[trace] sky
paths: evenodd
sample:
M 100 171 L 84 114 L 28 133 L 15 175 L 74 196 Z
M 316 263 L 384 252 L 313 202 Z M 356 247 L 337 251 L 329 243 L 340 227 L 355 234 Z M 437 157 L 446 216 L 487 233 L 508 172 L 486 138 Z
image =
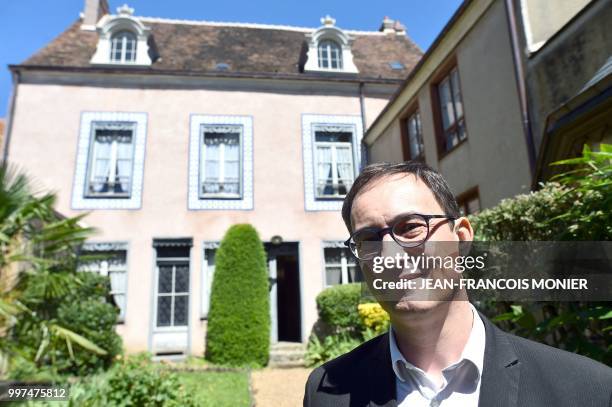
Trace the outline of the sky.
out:
M 317 28 L 320 24 L 320 18 L 328 14 L 336 19 L 336 25 L 344 29 L 373 31 L 378 29 L 385 15 L 406 25 L 408 36 L 424 51 L 428 48 L 462 1 L 460 0 L 309 0 L 304 1 L 284 0 L 234 0 L 230 1 L 190 0 L 109 0 L 110 9 L 114 13 L 118 7 L 125 3 L 136 10 L 134 15 L 180 19 L 289 25 Z M 6 117 L 12 85 L 8 64 L 19 64 L 58 35 L 79 17 L 85 0 L 0 0 L 0 96 L 0 117 Z

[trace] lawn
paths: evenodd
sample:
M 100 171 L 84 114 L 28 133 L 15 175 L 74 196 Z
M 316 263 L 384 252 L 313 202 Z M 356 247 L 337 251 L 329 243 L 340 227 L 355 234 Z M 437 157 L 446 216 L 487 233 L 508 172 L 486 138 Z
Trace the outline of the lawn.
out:
M 248 386 L 249 386 L 248 371 L 200 371 L 198 372 L 177 372 L 180 381 L 187 391 L 192 394 L 197 406 L 249 406 L 251 403 Z

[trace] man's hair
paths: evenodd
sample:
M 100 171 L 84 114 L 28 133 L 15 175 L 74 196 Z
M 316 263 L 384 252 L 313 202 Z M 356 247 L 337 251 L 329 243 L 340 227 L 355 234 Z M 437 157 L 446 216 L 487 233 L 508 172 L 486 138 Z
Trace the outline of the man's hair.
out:
M 456 200 L 447 183 L 441 174 L 422 162 L 414 161 L 409 161 L 395 164 L 387 163 L 377 163 L 366 166 L 358 176 L 344 200 L 342 210 L 342 217 L 349 231 L 352 232 L 351 221 L 351 211 L 353 202 L 358 193 L 371 183 L 385 177 L 397 174 L 412 174 L 425 183 L 432 192 L 436 200 L 443 210 L 445 215 L 451 217 L 457 217 L 461 216 Z

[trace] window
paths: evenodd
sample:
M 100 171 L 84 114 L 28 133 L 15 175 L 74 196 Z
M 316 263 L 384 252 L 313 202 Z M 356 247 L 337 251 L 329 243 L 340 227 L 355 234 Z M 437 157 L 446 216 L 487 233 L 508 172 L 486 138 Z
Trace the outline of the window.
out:
M 71 209 L 79 210 L 86 209 L 140 209 L 142 198 L 147 122 L 147 113 L 121 112 L 82 112 L 73 183 Z
M 316 184 L 316 196 L 319 198 L 341 198 L 345 196 L 353 183 L 354 177 L 354 172 L 352 142 L 352 132 L 348 131 L 330 131 L 320 130 L 315 132 Z
M 398 61 L 393 61 L 389 63 L 390 68 L 393 70 L 403 70 L 405 69 L 405 65 L 402 62 Z
M 325 280 L 327 286 L 357 282 L 363 281 L 360 269 L 355 258 L 351 254 L 349 249 L 337 247 L 324 247 L 325 267 Z
M 86 243 L 80 253 L 78 270 L 82 272 L 94 272 L 104 276 L 108 276 L 110 280 L 111 294 L 115 303 L 120 310 L 119 321 L 125 321 L 126 301 L 127 271 L 127 252 L 125 244 L 117 243 Z
M 329 40 L 322 40 L 318 45 L 318 54 L 319 68 L 328 69 L 336 69 L 341 70 L 343 69 L 342 52 L 341 47 L 335 41 Z
M 136 54 L 137 40 L 135 35 L 128 31 L 121 31 L 111 36 L 111 43 L 110 60 L 113 62 L 118 62 L 123 63 L 136 61 Z
M 169 326 L 187 326 L 188 312 L 189 284 L 189 262 L 170 262 L 166 264 L 159 264 L 158 267 L 159 276 L 158 280 L 157 327 Z
M 249 116 L 215 115 L 190 114 L 190 125 L 188 199 L 188 210 L 252 210 L 254 205 L 253 192 L 253 118 Z
M 442 151 L 448 151 L 467 138 L 461 93 L 458 70 L 456 66 L 437 84 L 437 96 L 439 103 L 440 114 L 441 146 Z
M 464 216 L 478 213 L 481 209 L 480 204 L 478 187 L 475 187 L 467 191 L 457 197 L 457 202 L 462 216 Z
M 201 173 L 200 198 L 210 197 L 241 198 L 241 138 L 242 130 L 240 126 L 218 125 L 202 125 L 201 157 L 202 161 L 200 167 Z
M 361 150 L 359 149 L 363 135 L 363 124 L 360 116 L 353 115 L 302 114 L 302 154 L 304 169 L 304 203 L 306 211 L 336 211 L 341 210 L 343 198 L 351 187 L 357 172 L 360 167 Z
M 408 143 L 408 151 L 407 158 L 411 160 L 422 160 L 424 157 L 424 150 L 420 114 L 418 110 L 417 110 L 407 118 L 404 125 L 406 126 L 405 131 Z
M 129 198 L 131 189 L 134 133 L 135 123 L 117 122 L 93 122 L 91 149 L 85 195 L 89 197 L 108 197 Z

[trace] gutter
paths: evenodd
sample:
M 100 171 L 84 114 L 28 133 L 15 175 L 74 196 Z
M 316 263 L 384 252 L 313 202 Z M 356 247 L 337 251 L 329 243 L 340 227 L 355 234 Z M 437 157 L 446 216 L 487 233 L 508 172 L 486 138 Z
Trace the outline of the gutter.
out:
M 360 166 L 360 170 L 364 168 L 368 163 L 368 153 L 367 146 L 365 142 L 365 136 L 367 129 L 366 121 L 365 104 L 364 87 L 365 83 L 360 81 L 359 86 L 360 109 L 362 124 L 362 139 L 360 145 L 360 153 L 361 157 Z
M 8 162 L 8 157 L 10 142 L 12 131 L 13 122 L 15 111 L 15 105 L 17 97 L 18 89 L 18 85 L 20 81 L 20 71 L 12 71 L 13 90 L 11 94 L 9 105 L 9 110 L 7 119 L 5 135 L 2 152 L 3 152 L 2 161 L 4 163 Z
M 522 124 L 525 141 L 527 149 L 529 167 L 532 183 L 535 177 L 536 157 L 536 153 L 535 144 L 530 124 L 529 105 L 527 94 L 525 74 L 523 68 L 521 55 L 519 47 L 519 43 L 517 29 L 517 22 L 512 0 L 506 0 L 505 3 L 508 20 L 508 25 L 510 33 L 514 66 L 522 120 Z
M 276 73 L 272 74 L 264 72 L 220 72 L 202 71 L 168 70 L 133 67 L 123 67 L 99 66 L 93 67 L 71 66 L 27 65 L 9 65 L 9 69 L 13 72 L 32 71 L 84 73 L 99 73 L 125 75 L 150 75 L 219 78 L 272 79 L 300 80 L 309 81 L 328 82 L 351 83 L 362 83 L 387 84 L 396 85 L 400 84 L 404 81 L 399 78 L 358 77 L 354 74 L 345 75 L 333 74 L 308 74 Z

